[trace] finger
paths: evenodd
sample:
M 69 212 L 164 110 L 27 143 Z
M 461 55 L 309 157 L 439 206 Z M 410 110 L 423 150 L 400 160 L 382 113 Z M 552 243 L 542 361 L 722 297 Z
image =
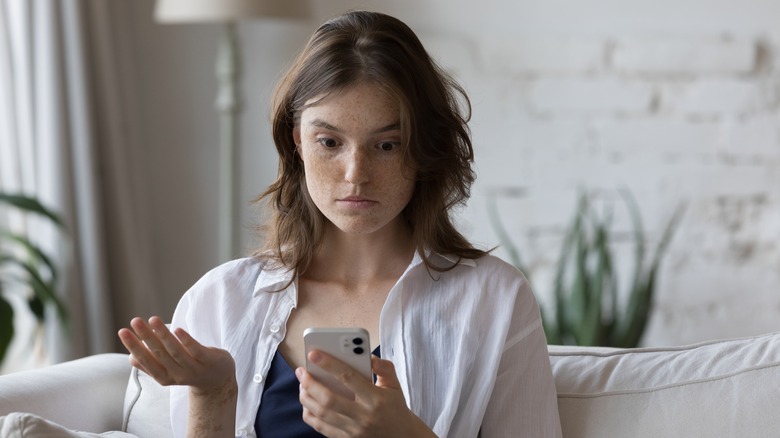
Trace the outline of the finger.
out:
M 188 367 L 193 363 L 193 359 L 178 337 L 174 336 L 160 318 L 155 316 L 149 319 L 149 324 L 156 338 L 162 347 L 175 364 L 181 367 Z
M 207 347 L 197 341 L 186 331 L 182 328 L 178 327 L 173 331 L 180 344 L 192 360 L 199 365 L 204 366 L 212 362 L 215 358 L 214 354 L 222 350 L 211 347 Z
M 156 317 L 152 317 L 149 322 L 137 317 L 131 321 L 131 326 L 135 331 L 137 335 L 146 345 L 152 354 L 160 364 L 170 371 L 182 367 L 171 355 L 161 339 L 163 335 L 169 332 L 160 319 Z M 151 321 L 155 323 L 156 327 L 152 327 Z M 181 356 L 180 352 L 178 355 Z
M 321 434 L 328 436 L 338 436 L 333 433 L 342 432 L 346 428 L 350 421 L 349 417 L 341 412 L 349 412 L 354 414 L 357 406 L 352 402 L 334 393 L 328 388 L 320 383 L 304 369 L 299 367 L 296 371 L 296 375 L 301 382 L 299 400 L 303 408 L 303 420 Z
M 377 377 L 376 386 L 390 389 L 401 390 L 401 386 L 395 370 L 394 365 L 391 361 L 381 359 L 376 356 L 372 356 L 372 368 Z
M 304 406 L 302 417 L 303 421 L 313 428 L 315 431 L 324 436 L 329 437 L 345 437 L 352 436 L 344 432 L 341 426 L 336 426 L 330 423 L 325 419 L 314 415 L 312 411 L 305 407 Z
M 134 356 L 132 352 L 135 351 L 144 350 L 145 348 L 142 343 L 135 335 L 132 331 L 126 328 L 123 328 L 118 331 L 118 336 L 120 340 L 124 346 L 130 354 L 129 359 L 131 365 L 137 368 L 143 369 L 141 364 L 139 362 Z
M 136 367 L 153 377 L 161 376 L 166 374 L 164 369 L 159 363 L 142 341 L 133 331 L 123 328 L 118 333 L 121 341 L 130 354 L 129 360 L 132 366 Z
M 344 394 L 333 390 L 328 384 L 320 381 L 313 375 L 300 366 L 296 371 L 296 376 L 300 382 L 300 399 L 302 404 L 310 409 L 318 417 L 326 419 L 329 423 L 336 424 L 343 424 L 345 414 L 353 414 L 360 409 L 353 396 L 346 398 Z
M 341 410 L 350 409 L 350 406 L 354 404 L 354 400 L 334 391 L 326 383 L 317 380 L 317 378 L 302 367 L 296 368 L 296 376 L 300 383 L 300 390 L 302 394 L 304 393 L 319 405 L 325 408 Z M 319 413 L 318 409 L 314 410 Z
M 131 320 L 130 325 L 139 339 L 143 341 L 147 348 L 156 356 L 165 350 L 164 349 L 154 332 L 154 331 L 147 321 L 140 317 L 136 317 Z
M 358 398 L 369 397 L 375 388 L 372 382 L 353 368 L 332 356 L 324 352 L 315 349 L 309 352 L 308 359 L 313 363 L 332 375 L 340 382 L 355 394 Z
M 174 334 L 180 343 L 188 353 L 192 357 L 197 360 L 204 355 L 208 348 L 204 346 L 194 339 L 187 331 L 179 327 L 174 330 Z
M 134 318 L 130 324 L 136 335 L 144 344 L 149 354 L 154 360 L 150 361 L 145 354 L 137 358 L 144 363 L 148 370 L 152 372 L 155 377 L 168 378 L 194 362 L 186 358 L 187 354 L 178 341 L 170 332 L 160 318 L 153 316 L 148 322 L 139 317 Z M 167 345 L 162 341 L 167 336 Z

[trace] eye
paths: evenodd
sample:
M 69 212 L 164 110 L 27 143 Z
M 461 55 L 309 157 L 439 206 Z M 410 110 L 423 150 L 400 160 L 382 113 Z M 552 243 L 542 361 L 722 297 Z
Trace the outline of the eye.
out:
M 385 142 L 379 143 L 378 147 L 383 151 L 388 151 L 386 152 L 392 151 L 397 148 L 398 144 L 397 143 L 386 141 L 388 142 Z
M 335 148 L 338 144 L 336 140 L 332 138 L 326 137 L 320 137 L 322 138 L 317 138 L 316 142 L 322 145 L 327 148 Z

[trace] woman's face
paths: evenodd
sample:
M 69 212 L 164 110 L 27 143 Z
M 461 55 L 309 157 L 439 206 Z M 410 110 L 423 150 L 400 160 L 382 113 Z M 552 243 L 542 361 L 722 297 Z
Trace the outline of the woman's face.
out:
M 377 86 L 367 83 L 361 83 L 321 99 L 315 98 L 306 103 L 311 105 L 302 111 L 299 126 L 294 129 L 295 142 L 304 166 L 306 182 L 312 200 L 329 221 L 346 233 L 367 234 L 382 230 L 389 225 L 402 225 L 400 214 L 410 201 L 414 186 L 414 171 L 404 165 L 404 148 L 400 126 L 400 108 L 398 102 Z

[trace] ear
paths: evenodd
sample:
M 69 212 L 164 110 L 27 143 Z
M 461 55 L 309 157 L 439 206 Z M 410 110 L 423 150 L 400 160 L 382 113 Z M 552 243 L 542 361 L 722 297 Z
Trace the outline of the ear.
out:
M 294 127 L 292 133 L 295 145 L 296 145 L 296 152 L 298 156 L 302 158 L 301 149 L 301 139 L 300 128 L 301 127 L 298 126 Z

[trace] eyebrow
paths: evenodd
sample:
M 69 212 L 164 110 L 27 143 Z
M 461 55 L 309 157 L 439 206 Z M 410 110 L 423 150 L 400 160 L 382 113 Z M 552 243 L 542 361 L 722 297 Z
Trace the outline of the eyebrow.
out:
M 323 120 L 318 118 L 311 121 L 310 124 L 312 126 L 329 130 L 339 133 L 343 133 L 343 131 L 339 128 L 330 124 Z M 377 129 L 372 133 L 377 134 L 396 130 L 400 130 L 400 122 L 396 122 Z

